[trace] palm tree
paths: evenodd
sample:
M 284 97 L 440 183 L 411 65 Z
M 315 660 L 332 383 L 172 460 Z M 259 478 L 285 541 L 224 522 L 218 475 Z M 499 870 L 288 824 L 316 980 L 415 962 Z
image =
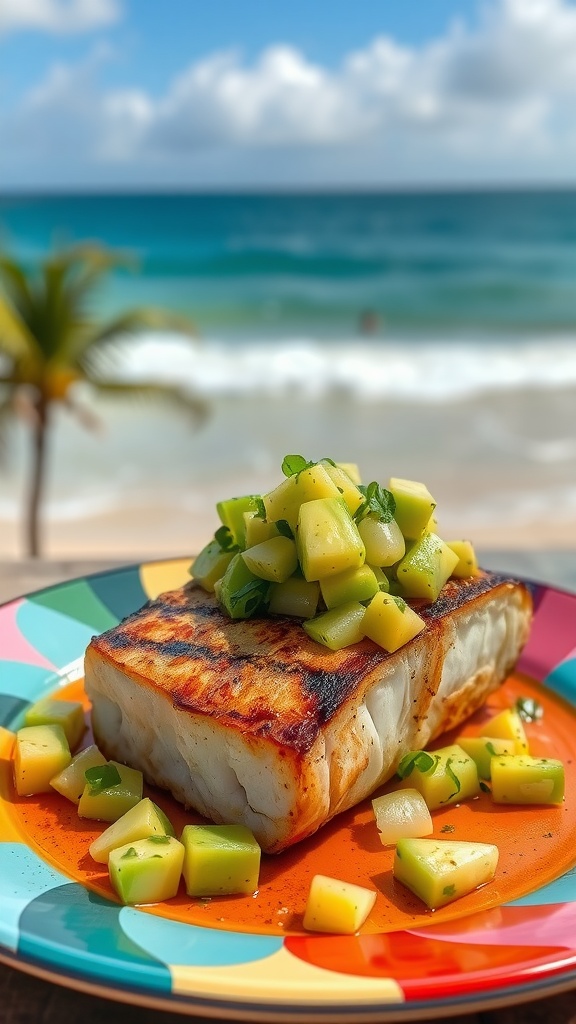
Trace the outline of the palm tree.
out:
M 14 259 L 0 257 L 0 378 L 0 427 L 16 409 L 26 414 L 31 423 L 33 450 L 26 513 L 27 548 L 30 556 L 36 557 L 40 554 L 39 519 L 45 472 L 47 442 L 54 403 L 63 403 L 85 424 L 90 422 L 89 412 L 76 398 L 74 385 L 84 380 L 101 392 L 122 395 L 134 394 L 167 399 L 200 420 L 206 412 L 204 404 L 197 398 L 174 386 L 144 383 L 122 383 L 105 371 L 110 362 L 102 359 L 103 350 L 112 348 L 118 338 L 152 328 L 169 328 L 189 336 L 194 332 L 189 321 L 174 314 L 148 308 L 132 309 L 102 324 L 91 313 L 96 288 L 112 269 L 127 262 L 121 254 L 95 244 L 81 244 L 58 252 L 46 259 L 36 273 L 28 272 Z

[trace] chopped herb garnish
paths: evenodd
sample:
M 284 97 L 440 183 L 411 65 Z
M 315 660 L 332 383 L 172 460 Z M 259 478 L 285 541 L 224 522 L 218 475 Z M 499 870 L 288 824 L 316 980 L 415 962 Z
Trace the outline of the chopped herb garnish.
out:
M 290 539 L 294 539 L 294 534 L 287 520 L 277 520 L 275 524 L 279 534 Z
M 428 771 L 435 766 L 435 759 L 429 754 L 422 750 L 410 752 L 403 757 L 400 762 L 397 769 L 397 774 L 403 779 L 408 777 L 416 767 L 422 774 Z
M 254 501 L 256 506 L 255 513 L 257 517 L 265 521 L 266 519 L 266 510 L 264 502 L 262 498 L 258 496 L 254 496 Z
M 456 893 L 456 888 L 454 884 L 446 885 L 443 889 L 443 895 L 446 896 L 452 896 Z
M 495 749 L 491 741 L 488 740 L 485 744 L 485 747 L 487 751 L 492 755 L 490 756 L 497 756 L 496 750 Z
M 354 514 L 354 519 L 358 522 L 370 515 L 385 523 L 391 522 L 394 517 L 396 509 L 396 502 L 392 493 L 373 480 L 366 488 L 360 488 L 365 495 L 365 500 L 359 507 Z
M 405 601 L 401 598 L 392 594 L 392 599 L 399 610 L 403 613 L 405 612 L 407 606 Z
M 223 552 L 235 552 L 240 550 L 239 546 L 235 541 L 233 535 L 228 527 L 223 525 L 215 531 L 214 537 Z
M 515 708 L 523 721 L 528 723 L 540 720 L 543 716 L 543 707 L 535 698 L 520 696 L 515 703 Z
M 451 824 L 444 824 L 440 830 L 441 833 L 451 833 L 455 831 L 455 826 Z
M 170 841 L 170 837 L 166 835 L 151 835 L 148 839 L 149 842 L 156 844 L 168 844 Z
M 95 796 L 104 791 L 120 784 L 122 780 L 119 772 L 115 765 L 109 764 L 108 764 L 87 769 L 84 774 L 87 782 L 90 787 L 90 795 Z
M 248 582 L 244 587 L 230 595 L 230 604 L 233 609 L 246 599 L 244 609 L 247 617 L 251 617 L 257 611 L 267 605 L 270 588 L 270 582 L 263 580 L 255 579 Z
M 121 859 L 131 859 L 137 857 L 137 852 L 135 848 L 131 847 L 122 855 Z
M 284 475 L 288 477 L 298 474 L 304 470 L 310 468 L 316 464 L 314 461 L 307 461 L 302 455 L 286 455 L 283 460 L 281 468 Z
M 461 784 L 460 780 L 453 770 L 452 767 L 453 757 L 447 757 L 445 768 L 446 773 L 456 787 L 455 790 L 441 803 L 445 803 L 450 800 L 460 792 L 461 788 Z
M 484 782 L 480 780 L 479 784 L 481 791 L 485 793 L 490 793 L 491 791 L 490 787 Z

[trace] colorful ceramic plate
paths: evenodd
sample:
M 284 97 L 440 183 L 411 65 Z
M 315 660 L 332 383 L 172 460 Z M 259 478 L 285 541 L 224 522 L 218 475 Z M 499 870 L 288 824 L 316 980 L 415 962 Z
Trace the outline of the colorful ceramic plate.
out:
M 501 851 L 496 881 L 432 914 L 391 877 L 392 853 L 380 845 L 368 802 L 337 819 L 312 838 L 276 858 L 265 857 L 257 896 L 195 901 L 183 894 L 165 904 L 136 910 L 119 905 L 105 875 L 87 854 L 89 842 L 101 830 L 96 823 L 78 820 L 74 806 L 56 794 L 17 799 L 13 791 L 10 761 L 14 730 L 20 727 L 26 706 L 48 692 L 82 698 L 82 654 L 92 635 L 109 627 L 159 593 L 185 581 L 188 561 L 178 560 L 116 570 L 52 587 L 0 607 L 0 960 L 71 986 L 127 1001 L 229 1019 L 289 1021 L 388 1021 L 447 1015 L 525 1000 L 576 985 L 576 596 L 531 583 L 536 611 L 531 637 L 517 671 L 465 729 L 473 735 L 483 717 L 525 695 L 537 697 L 545 710 L 542 720 L 527 727 L 533 753 L 562 757 L 567 769 L 567 797 L 562 807 L 498 808 L 487 795 L 434 815 L 435 835 L 497 842 Z M 348 937 L 312 935 L 302 930 L 302 916 L 310 877 L 318 870 L 376 888 L 379 894 L 374 911 L 359 935 Z M 192 818 L 165 795 L 153 793 L 178 826 Z

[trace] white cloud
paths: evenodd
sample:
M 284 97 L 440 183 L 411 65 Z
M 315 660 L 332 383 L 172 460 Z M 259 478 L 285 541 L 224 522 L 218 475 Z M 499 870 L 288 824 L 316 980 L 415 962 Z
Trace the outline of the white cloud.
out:
M 576 8 L 566 0 L 500 0 L 487 7 L 475 31 L 456 24 L 440 39 L 419 47 L 403 46 L 389 36 L 378 37 L 362 50 L 348 55 L 335 71 L 310 62 L 302 53 L 286 45 L 273 45 L 249 65 L 236 53 L 215 53 L 185 69 L 158 99 L 137 88 L 102 91 L 98 83 L 102 54 L 77 67 L 56 67 L 0 128 L 13 154 L 42 161 L 45 169 L 56 163 L 80 167 L 95 179 L 188 184 L 271 182 L 385 183 L 390 181 L 536 179 L 570 180 L 576 167 Z
M 108 25 L 118 20 L 121 13 L 118 0 L 0 0 L 0 33 L 9 31 L 38 30 L 51 33 L 65 34 L 82 32 Z

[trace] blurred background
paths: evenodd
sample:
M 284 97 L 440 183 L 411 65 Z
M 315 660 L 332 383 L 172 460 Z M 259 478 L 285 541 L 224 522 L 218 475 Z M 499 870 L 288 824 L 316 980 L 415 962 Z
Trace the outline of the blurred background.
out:
M 217 526 L 213 503 L 234 494 L 265 492 L 278 482 L 285 453 L 358 462 L 365 482 L 394 475 L 424 480 L 437 501 L 441 535 L 466 536 L 487 547 L 576 547 L 576 4 L 567 0 L 404 0 L 320 0 L 282 4 L 250 0 L 3 0 L 0 10 L 0 251 L 5 258 L 4 311 L 37 297 L 39 267 L 57 250 L 90 240 L 131 257 L 96 279 L 86 308 L 91 319 L 118 325 L 90 365 L 50 352 L 49 413 L 40 504 L 41 552 L 50 558 L 185 555 L 199 549 Z M 0 558 L 17 558 L 29 550 L 24 515 L 30 501 L 39 394 L 28 362 L 16 360 L 17 325 L 0 319 Z M 126 311 L 152 305 L 175 316 L 141 318 L 137 334 L 120 330 Z

